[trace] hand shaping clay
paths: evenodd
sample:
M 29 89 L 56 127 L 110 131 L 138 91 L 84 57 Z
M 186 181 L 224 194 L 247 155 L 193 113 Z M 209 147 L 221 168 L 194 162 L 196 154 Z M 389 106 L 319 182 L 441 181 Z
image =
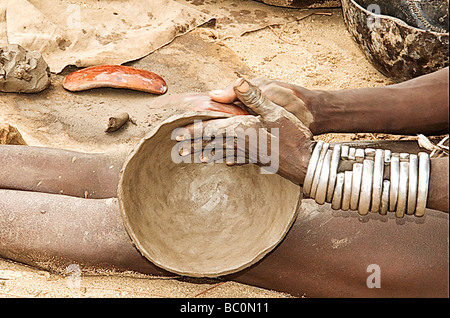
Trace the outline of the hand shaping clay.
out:
M 15 44 L 11 44 L 0 48 L 0 92 L 7 92 L 36 93 L 46 89 L 50 84 L 50 70 L 47 64 L 44 60 L 39 52 L 35 51 L 28 51 L 19 45 Z
M 176 163 L 172 160 L 171 152 L 177 142 L 170 137 L 175 129 L 192 123 L 196 120 L 204 120 L 230 117 L 229 114 L 207 111 L 182 110 L 153 128 L 149 135 L 142 140 L 127 159 L 122 169 L 118 189 L 118 197 L 122 218 L 129 235 L 138 249 L 145 257 L 158 266 L 171 272 L 187 276 L 200 277 L 215 277 L 236 272 L 255 263 L 276 247 L 283 238 L 296 218 L 301 199 L 302 188 L 276 174 L 261 174 L 259 166 L 251 164 L 230 167 L 223 163 L 206 164 L 202 163 Z

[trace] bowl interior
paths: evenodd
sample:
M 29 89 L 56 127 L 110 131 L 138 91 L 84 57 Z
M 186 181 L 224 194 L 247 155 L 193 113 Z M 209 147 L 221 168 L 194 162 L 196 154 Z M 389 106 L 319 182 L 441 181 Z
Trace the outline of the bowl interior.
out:
M 170 139 L 173 130 L 193 121 L 193 118 L 184 117 L 161 124 L 156 132 L 144 139 L 132 154 L 123 168 L 119 188 L 119 200 L 123 219 L 128 232 L 141 253 L 156 265 L 175 273 L 190 276 L 214 277 L 238 271 L 258 261 L 278 244 L 283 238 L 296 217 L 301 190 L 299 186 L 275 174 L 261 174 L 258 166 L 251 164 L 230 167 L 224 164 L 176 163 L 172 160 L 171 153 L 177 142 Z

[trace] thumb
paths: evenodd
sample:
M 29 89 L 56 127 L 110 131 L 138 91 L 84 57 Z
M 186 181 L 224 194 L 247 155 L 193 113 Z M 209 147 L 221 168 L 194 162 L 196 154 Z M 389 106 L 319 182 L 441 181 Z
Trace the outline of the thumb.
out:
M 257 86 L 255 86 L 248 81 L 240 77 L 234 84 L 233 88 L 235 93 L 237 97 L 246 107 L 252 111 L 257 115 L 259 115 L 263 118 L 272 113 L 276 110 L 279 106 L 274 103 L 267 98 Z
M 226 104 L 230 104 L 236 101 L 236 97 L 235 93 L 233 89 L 233 85 L 229 85 L 229 86 L 222 90 L 216 90 L 209 92 L 209 95 L 212 100 L 217 102 Z

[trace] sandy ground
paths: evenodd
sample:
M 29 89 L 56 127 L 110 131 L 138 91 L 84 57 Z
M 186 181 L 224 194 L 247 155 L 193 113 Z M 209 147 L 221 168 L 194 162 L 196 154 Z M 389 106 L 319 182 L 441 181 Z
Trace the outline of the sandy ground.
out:
M 178 279 L 161 277 L 155 277 L 134 273 L 114 273 L 99 275 L 63 276 L 39 270 L 13 262 L 0 260 L 0 298 L 6 297 L 23 298 L 63 298 L 67 297 L 74 298 L 191 298 L 279 298 L 291 297 L 289 295 L 229 281 L 220 281 L 212 279 L 191 279 L 183 277 Z
M 378 86 L 390 84 L 390 80 L 379 73 L 369 64 L 351 38 L 345 27 L 340 9 L 319 10 L 331 15 L 313 15 L 297 21 L 276 25 L 247 33 L 241 36 L 224 39 L 210 39 L 233 50 L 255 75 L 297 84 L 312 89 L 345 89 L 361 87 Z M 74 287 L 71 275 L 66 277 L 35 269 L 9 261 L 0 260 L 0 297 L 290 297 L 288 295 L 231 282 L 224 282 L 213 280 L 172 279 L 146 276 L 133 273 L 92 276 L 81 275 L 78 285 Z M 382 138 L 382 136 L 369 136 L 365 134 L 353 135 L 318 136 L 324 139 L 347 139 Z M 211 29 L 205 28 L 205 34 L 210 34 Z

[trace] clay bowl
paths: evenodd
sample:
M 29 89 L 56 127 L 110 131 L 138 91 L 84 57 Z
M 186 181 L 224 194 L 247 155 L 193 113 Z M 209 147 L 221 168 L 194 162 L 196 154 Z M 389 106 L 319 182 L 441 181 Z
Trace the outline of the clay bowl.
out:
M 417 5 L 406 0 L 388 1 L 366 0 L 341 0 L 345 24 L 349 32 L 366 57 L 376 69 L 386 76 L 397 82 L 403 81 L 439 70 L 449 64 L 448 8 L 446 0 L 424 1 L 420 8 L 411 9 L 411 5 Z M 379 14 L 375 14 L 379 10 Z
M 283 239 L 296 217 L 301 199 L 301 187 L 275 174 L 261 174 L 258 166 L 251 164 L 230 167 L 225 164 L 183 163 L 174 163 L 170 153 L 178 141 L 171 139 L 172 132 L 177 128 L 201 120 L 230 117 L 231 114 L 208 110 L 192 111 L 192 102 L 190 106 L 178 105 L 179 110 L 172 116 L 153 127 L 132 152 L 122 168 L 118 190 L 118 196 L 121 213 L 126 229 L 132 240 L 142 255 L 159 267 L 180 275 L 196 277 L 215 277 L 236 272 L 255 263 L 274 248 Z

